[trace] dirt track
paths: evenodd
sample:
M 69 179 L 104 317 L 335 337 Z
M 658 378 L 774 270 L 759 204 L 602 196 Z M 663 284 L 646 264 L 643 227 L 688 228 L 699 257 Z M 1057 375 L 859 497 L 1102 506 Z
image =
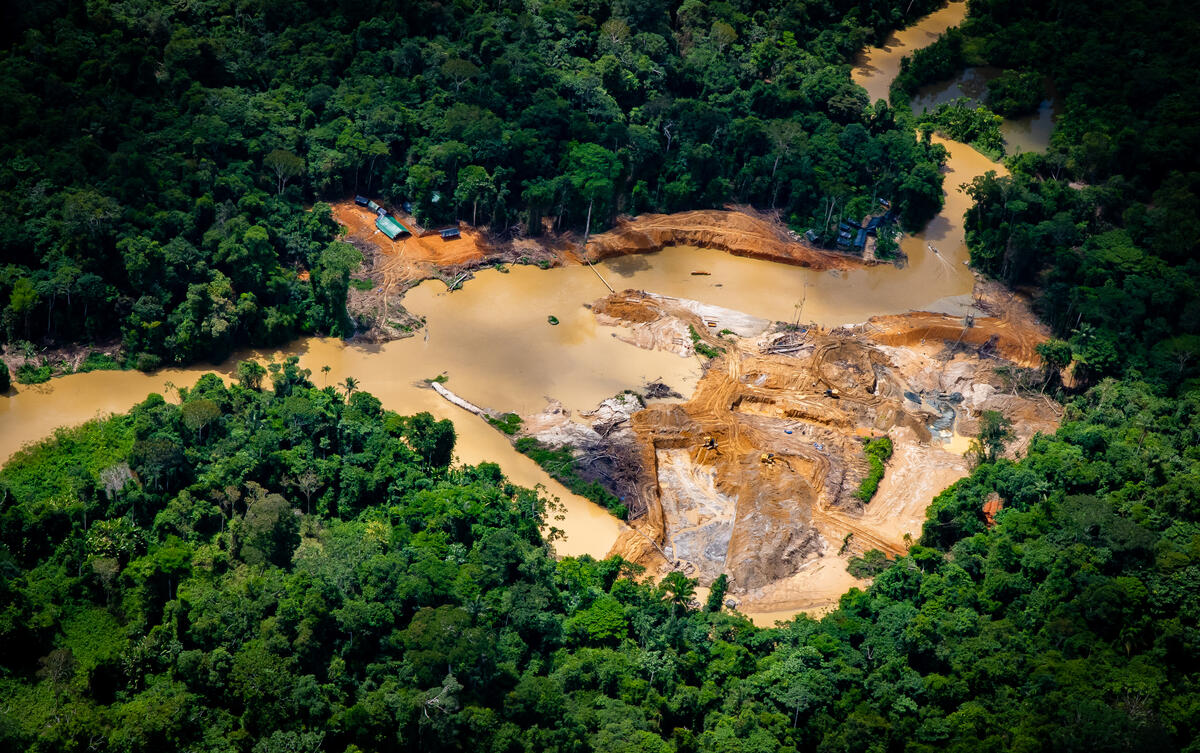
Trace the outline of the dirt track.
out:
M 657 251 L 666 247 L 683 245 L 719 249 L 734 255 L 767 260 L 820 269 L 848 269 L 868 265 L 861 258 L 819 249 L 792 238 L 781 224 L 757 213 L 746 211 L 699 210 L 666 215 L 650 214 L 620 220 L 612 231 L 592 236 L 588 244 L 588 252 L 595 261 L 621 255 Z

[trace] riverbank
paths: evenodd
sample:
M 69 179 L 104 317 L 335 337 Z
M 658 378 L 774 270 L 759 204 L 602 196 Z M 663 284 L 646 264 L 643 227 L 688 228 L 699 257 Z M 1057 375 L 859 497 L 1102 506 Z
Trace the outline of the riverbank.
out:
M 578 240 L 566 235 L 519 241 L 501 250 L 469 232 L 462 242 L 424 236 L 400 248 L 363 222 L 348 237 L 368 248 L 369 289 L 352 291 L 352 310 L 398 326 L 377 341 L 366 335 L 349 342 L 306 337 L 281 350 L 240 353 L 214 370 L 229 378 L 239 358 L 271 359 L 297 354 L 318 385 L 354 377 L 389 409 L 406 415 L 423 410 L 455 421 L 460 462 L 497 461 L 515 484 L 543 486 L 563 501 L 562 517 L 549 521 L 567 533 L 555 546 L 559 554 L 608 555 L 625 527 L 601 508 L 565 490 L 484 421 L 449 403 L 424 385 L 428 377 L 447 374 L 450 388 L 472 404 L 524 416 L 540 413 L 551 397 L 576 417 L 620 393 L 654 382 L 694 400 L 705 372 L 687 328 L 673 325 L 647 339 L 680 347 L 646 349 L 636 329 L 597 317 L 589 305 L 609 292 L 589 269 L 579 266 Z M 962 218 L 970 200 L 955 187 L 996 166 L 968 147 L 934 138 L 948 149 L 945 209 L 921 232 L 901 239 L 908 266 L 868 265 L 840 255 L 803 265 L 778 257 L 800 255 L 802 248 L 782 227 L 747 213 L 705 212 L 640 217 L 592 239 L 607 256 L 596 268 L 618 289 L 646 290 L 666 300 L 698 302 L 699 331 L 707 348 L 726 347 L 704 323 L 703 314 L 720 308 L 772 323 L 808 324 L 826 332 L 881 316 L 903 317 L 896 326 L 879 325 L 904 341 L 854 346 L 921 350 L 921 340 L 942 347 L 943 328 L 960 334 L 962 316 L 987 317 L 973 294 L 977 280 L 967 267 Z M 22 387 L 0 403 L 0 457 L 62 425 L 79 423 L 100 413 L 124 411 L 151 392 L 169 392 L 168 383 L 187 385 L 211 369 L 198 368 L 157 372 L 112 372 L 68 376 L 45 385 Z M 758 610 L 819 608 L 837 598 L 849 582 L 827 559 L 842 547 L 838 532 L 827 530 L 818 560 L 805 559 L 797 573 L 820 573 L 820 583 L 784 579 L 789 585 L 756 596 Z M 901 507 L 908 523 L 881 513 L 875 525 L 888 536 L 890 552 L 904 532 L 915 533 L 924 509 L 945 479 L 914 464 L 905 484 L 917 489 Z M 738 558 L 745 573 L 767 566 L 750 560 L 775 556 L 751 534 Z M 692 466 L 668 458 L 662 467 L 676 469 L 678 478 L 694 478 Z M 911 312 L 920 311 L 927 334 L 915 335 Z M 944 455 L 961 460 L 961 445 L 951 444 Z M 915 456 L 901 445 L 895 463 Z M 795 555 L 815 551 L 809 538 Z M 709 247 L 669 245 L 687 239 Z M 752 357 L 786 358 L 792 354 L 777 352 Z M 741 360 L 717 361 L 716 370 Z
M 716 249 L 733 255 L 821 270 L 842 270 L 863 268 L 880 262 L 853 255 L 818 248 L 793 234 L 773 215 L 746 208 L 734 210 L 700 210 L 668 214 L 650 214 L 621 218 L 612 230 L 593 236 L 588 243 L 587 253 L 595 261 L 626 255 L 655 252 L 671 246 L 688 246 Z
M 443 241 L 437 232 L 420 227 L 411 216 L 400 212 L 395 215 L 413 233 L 392 241 L 374 226 L 374 213 L 348 200 L 333 203 L 333 215 L 346 230 L 345 239 L 361 251 L 365 259 L 358 278 L 365 281 L 361 290 L 352 287 L 347 308 L 361 330 L 355 337 L 368 342 L 383 342 L 412 336 L 422 326 L 419 318 L 410 314 L 402 299 L 409 290 L 427 280 L 439 280 L 450 290 L 465 284 L 481 269 L 494 268 L 503 271 L 513 265 L 535 266 L 541 269 L 585 264 L 585 255 L 594 262 L 646 254 L 681 246 L 710 249 L 737 256 L 825 271 L 863 270 L 883 263 L 871 258 L 818 248 L 793 233 L 774 215 L 747 207 L 621 217 L 612 230 L 590 236 L 585 253 L 579 233 L 546 233 L 537 237 L 498 239 L 479 229 L 460 226 L 460 238 Z
M 1040 367 L 1034 346 L 1049 334 L 1028 312 L 1025 300 L 996 298 L 995 291 L 980 290 L 980 309 L 1009 308 L 1003 317 L 960 318 L 922 312 L 874 318 L 859 326 L 827 328 L 765 322 L 696 302 L 625 290 L 595 303 L 596 316 L 623 329 L 618 338 L 644 348 L 689 356 L 702 351 L 711 355 L 695 393 L 685 403 L 659 402 L 602 426 L 573 424 L 556 411 L 552 422 L 542 415 L 528 417 L 522 430 L 543 442 L 584 448 L 579 457 L 633 456 L 634 480 L 622 479 L 621 490 L 629 507 L 642 512 L 613 550 L 659 576 L 678 569 L 708 585 L 721 573 L 729 575 L 730 595 L 747 614 L 831 608 L 850 585 L 863 585 L 845 572 L 850 559 L 872 549 L 899 556 L 920 533 L 926 507 L 939 492 L 970 471 L 960 438 L 976 433 L 981 414 L 995 409 L 1014 419 L 1018 436 L 1011 449 L 1018 453 L 1037 432 L 1053 432 L 1061 416 L 1060 407 L 1038 395 L 1013 391 L 1003 375 L 1007 369 Z M 896 449 L 881 483 L 868 504 L 858 496 L 869 468 L 862 449 L 865 437 L 888 436 Z

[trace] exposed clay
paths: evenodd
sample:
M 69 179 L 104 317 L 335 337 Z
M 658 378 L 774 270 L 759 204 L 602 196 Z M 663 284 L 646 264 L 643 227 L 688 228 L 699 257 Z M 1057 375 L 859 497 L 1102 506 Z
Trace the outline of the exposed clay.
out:
M 632 218 L 621 218 L 614 230 L 590 237 L 587 249 L 592 259 L 599 260 L 631 253 L 648 253 L 672 246 L 692 246 L 717 249 L 736 255 L 820 269 L 847 269 L 865 266 L 870 263 L 859 257 L 820 249 L 796 238 L 776 219 L 747 208 L 733 210 L 700 210 L 669 214 L 647 214 Z
M 636 440 L 630 427 L 630 416 L 643 408 L 639 398 L 630 393 L 623 393 L 601 402 L 595 410 L 579 412 L 577 420 L 572 417 L 571 411 L 555 400 L 548 400 L 545 408 L 538 413 L 524 416 L 518 435 L 533 437 L 545 445 L 571 448 L 581 473 L 586 480 L 599 482 L 623 500 L 630 509 L 630 515 L 636 517 L 645 513 L 636 490 L 641 471 L 636 448 Z
M 975 320 L 973 327 L 930 324 L 929 313 L 887 318 L 887 322 L 829 330 L 780 326 L 754 338 L 720 337 L 684 304 L 627 290 L 594 304 L 596 315 L 626 326 L 644 347 L 662 347 L 661 338 L 636 333 L 669 331 L 669 318 L 678 321 L 674 329 L 692 327 L 709 346 L 724 348 L 724 354 L 710 361 L 693 397 L 683 404 L 654 404 L 630 417 L 643 471 L 638 489 L 645 512 L 619 540 L 613 551 L 659 572 L 679 568 L 708 584 L 721 572 L 728 574 L 741 610 L 759 612 L 818 609 L 831 605 L 856 580 L 844 573 L 848 558 L 872 549 L 900 555 L 920 530 L 926 507 L 937 493 L 970 471 L 960 443 L 949 441 L 974 428 L 982 410 L 1000 410 L 1016 421 L 1020 448 L 1036 431 L 1052 431 L 1060 416 L 1055 404 L 1038 396 L 1010 394 L 996 370 L 1003 352 L 1026 356 L 1041 335 L 1015 325 L 1020 317 Z M 896 448 L 876 496 L 866 506 L 854 495 L 868 470 L 862 439 L 887 434 Z M 948 348 L 948 341 L 982 343 L 970 352 Z M 1009 338 L 996 346 L 998 332 Z
M 613 335 L 618 339 L 648 350 L 660 350 L 677 353 L 682 356 L 693 356 L 696 351 L 691 332 L 715 337 L 718 344 L 723 335 L 755 336 L 766 330 L 771 322 L 739 312 L 689 299 L 679 298 L 634 290 L 627 290 L 609 296 L 594 303 L 592 309 L 598 323 L 607 326 L 635 323 L 642 326 L 618 329 Z

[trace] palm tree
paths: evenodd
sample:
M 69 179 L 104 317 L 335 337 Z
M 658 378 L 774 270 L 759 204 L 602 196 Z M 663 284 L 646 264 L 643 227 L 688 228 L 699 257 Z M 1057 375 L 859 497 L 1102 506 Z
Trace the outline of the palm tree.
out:
M 677 611 L 685 611 L 695 596 L 695 587 L 698 581 L 694 579 L 689 579 L 681 571 L 673 571 L 664 578 L 660 585 L 663 591 L 670 595 L 667 601 L 674 605 Z
M 331 367 L 325 364 L 321 369 L 323 376 L 323 387 L 327 385 L 327 381 L 328 375 L 331 371 Z
M 359 386 L 358 380 L 353 377 L 349 376 L 344 379 L 343 388 L 345 391 L 348 400 L 351 395 Z

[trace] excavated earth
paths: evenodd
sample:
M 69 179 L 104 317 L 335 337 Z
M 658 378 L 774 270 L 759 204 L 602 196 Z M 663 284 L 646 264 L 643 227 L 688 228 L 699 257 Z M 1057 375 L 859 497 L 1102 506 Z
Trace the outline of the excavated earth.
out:
M 728 573 L 738 608 L 749 613 L 823 609 L 858 582 L 844 571 L 849 558 L 872 548 L 899 555 L 919 533 L 926 506 L 936 494 L 969 471 L 963 436 L 975 431 L 982 411 L 999 410 L 1014 420 L 1018 437 L 1011 450 L 1019 451 L 1035 433 L 1053 431 L 1060 417 L 1056 404 L 1039 396 L 1013 394 L 997 367 L 1038 366 L 1035 345 L 1045 334 L 1013 317 L 964 319 L 925 313 L 875 319 L 862 326 L 832 329 L 748 325 L 730 335 L 732 314 L 696 303 L 627 290 L 597 302 L 593 309 L 601 323 L 623 325 L 632 344 L 690 355 L 695 352 L 690 333 L 721 353 L 710 361 L 693 397 L 684 403 L 654 403 L 631 415 L 616 444 L 637 455 L 636 519 L 612 550 L 659 573 L 681 568 L 707 585 L 721 573 Z M 876 496 L 865 506 L 854 495 L 868 470 L 863 439 L 889 435 L 895 448 Z
M 361 274 L 373 283 L 368 291 L 350 289 L 349 310 L 356 320 L 369 328 L 359 339 L 381 341 L 407 336 L 420 324 L 405 312 L 401 300 L 405 291 L 424 280 L 438 277 L 449 285 L 459 284 L 482 266 L 494 263 L 529 263 L 545 267 L 585 263 L 580 239 L 573 233 L 554 233 L 548 230 L 536 238 L 499 239 L 470 226 L 460 226 L 461 237 L 445 241 L 435 232 L 421 227 L 411 215 L 393 209 L 392 214 L 413 233 L 393 242 L 375 227 L 375 213 L 348 200 L 331 203 L 334 218 L 347 230 L 345 238 L 365 255 Z M 590 237 L 586 254 L 593 260 L 657 251 L 669 246 L 686 245 L 718 249 L 737 255 L 827 270 L 844 270 L 878 263 L 855 256 L 819 249 L 799 240 L 775 217 L 744 207 L 727 210 L 704 210 L 621 219 L 612 231 Z
M 584 476 L 600 482 L 623 499 L 633 518 L 611 551 L 646 567 L 651 577 L 679 568 L 708 584 L 723 572 L 731 578 L 731 597 L 746 614 L 759 615 L 828 609 L 851 586 L 864 584 L 846 573 L 848 559 L 872 548 L 899 555 L 920 532 L 926 507 L 934 496 L 970 470 L 964 452 L 984 410 L 999 410 L 1014 421 L 1017 437 L 1009 452 L 1021 452 L 1034 433 L 1053 431 L 1059 419 L 1059 406 L 1044 397 L 1012 389 L 1011 373 L 1040 367 L 1036 346 L 1048 335 L 1023 302 L 986 285 L 977 290 L 975 308 L 986 315 L 970 319 L 926 312 L 873 318 L 861 325 L 830 330 L 782 325 L 704 303 L 635 291 L 616 293 L 591 305 L 598 324 L 614 327 L 614 336 L 637 346 L 695 358 L 714 352 L 691 399 L 681 403 L 618 396 L 577 417 L 552 401 L 541 413 L 525 416 L 521 433 L 555 446 L 573 446 Z M 563 237 L 494 244 L 468 228 L 456 242 L 424 235 L 406 215 L 400 219 L 418 233 L 394 244 L 374 229 L 374 215 L 345 201 L 333 207 L 351 242 L 366 252 L 373 288 L 362 307 L 385 322 L 404 315 L 398 296 L 419 280 L 437 276 L 448 282 L 491 260 L 579 263 L 572 243 Z M 699 211 L 622 220 L 613 231 L 592 237 L 588 255 L 599 259 L 682 244 L 717 248 L 733 254 L 833 270 L 862 266 L 863 260 L 808 247 L 771 218 L 746 211 Z M 868 469 L 863 440 L 885 434 L 893 440 L 894 452 L 874 498 L 865 506 L 854 496 Z M 647 398 L 670 387 L 648 384 Z
M 648 253 L 672 246 L 692 246 L 718 249 L 736 255 L 820 269 L 845 269 L 861 267 L 873 263 L 862 258 L 820 249 L 797 239 L 778 221 L 766 215 L 746 209 L 732 210 L 700 210 L 669 214 L 647 214 L 632 218 L 622 218 L 613 230 L 591 237 L 588 246 L 589 255 L 596 260 L 633 253 Z

